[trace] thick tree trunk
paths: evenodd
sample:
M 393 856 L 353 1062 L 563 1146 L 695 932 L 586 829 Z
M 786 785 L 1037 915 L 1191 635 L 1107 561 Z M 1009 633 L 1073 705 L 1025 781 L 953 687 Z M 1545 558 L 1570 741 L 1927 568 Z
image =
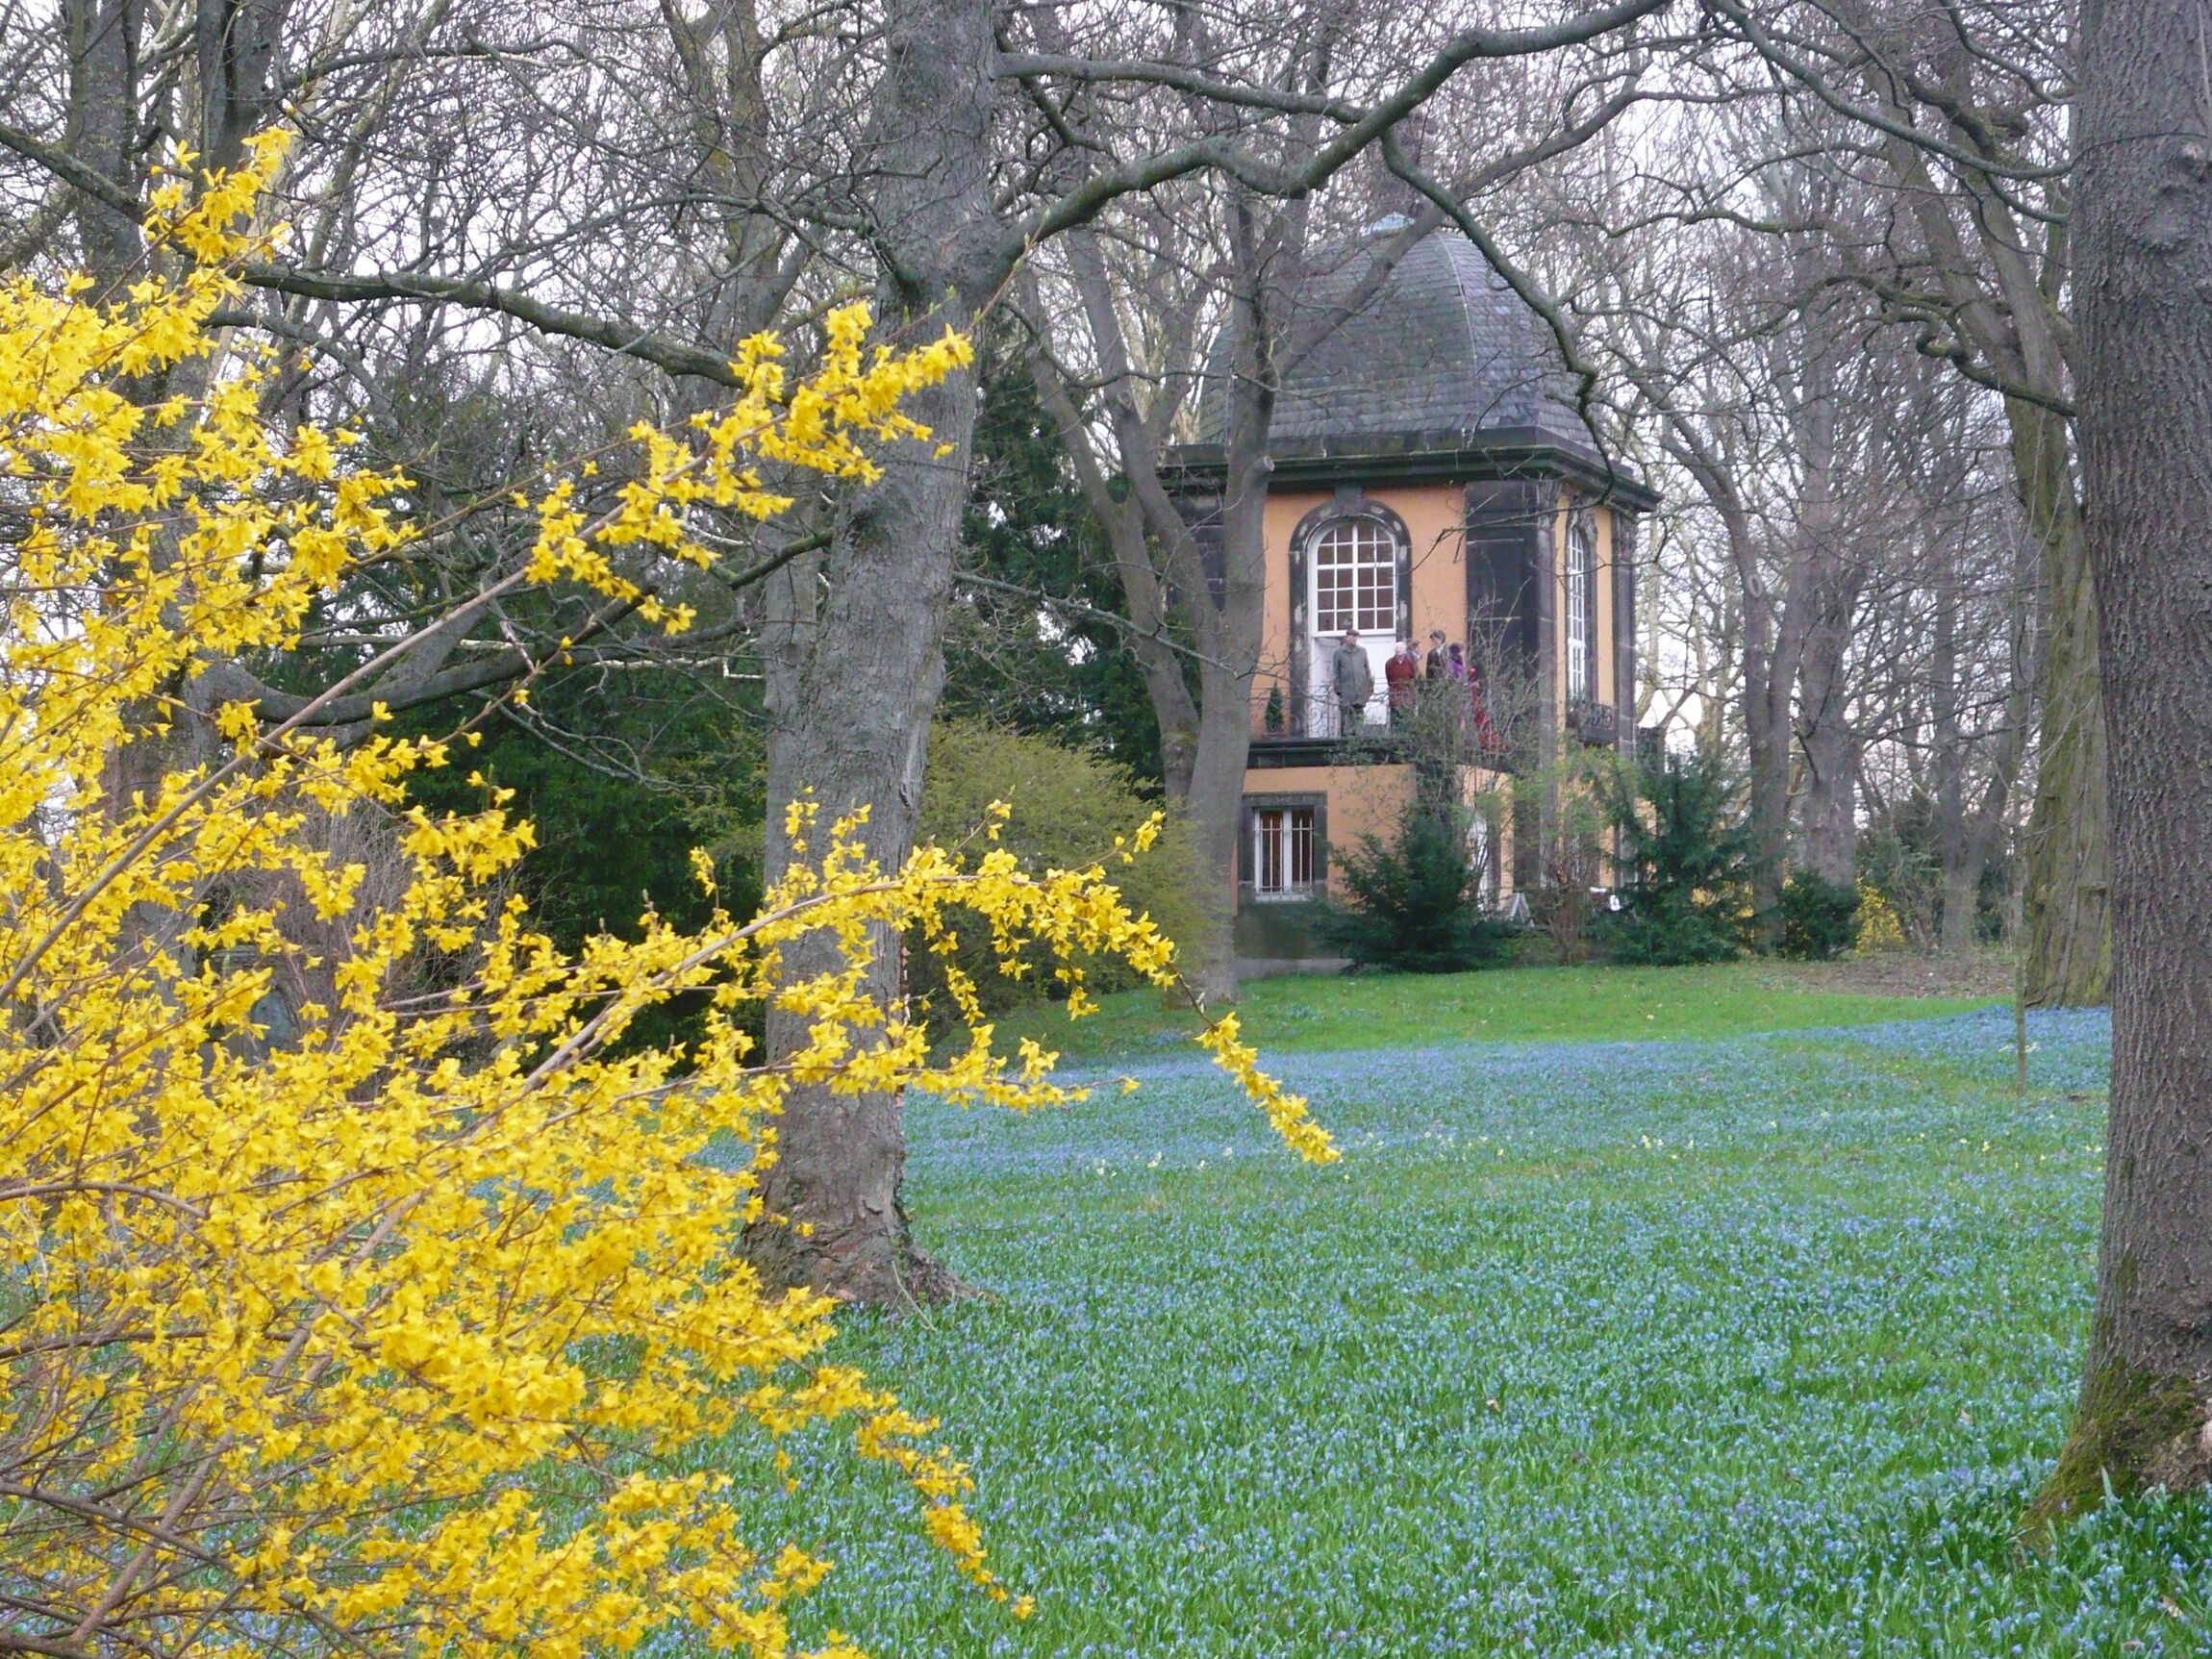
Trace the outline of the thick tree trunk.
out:
M 1203 935 L 1190 954 L 1185 971 L 1209 1005 L 1235 1001 L 1239 991 L 1234 943 L 1237 840 L 1248 746 L 1250 676 L 1210 666 L 1203 671 L 1197 751 L 1192 776 L 1188 808 L 1202 869 L 1218 874 L 1202 891 Z
M 1271 416 L 1271 396 L 1269 410 L 1255 420 L 1260 440 L 1252 444 L 1231 443 L 1221 529 L 1222 591 L 1219 605 L 1202 586 L 1192 601 L 1212 611 L 1205 636 L 1212 648 L 1200 666 L 1199 737 L 1188 805 L 1203 868 L 1216 873 L 1204 892 L 1204 932 L 1190 965 L 1194 982 L 1209 1004 L 1234 1001 L 1239 992 L 1234 943 L 1237 844 L 1250 737 L 1252 677 L 1258 655 L 1266 556 L 1264 515 L 1269 474 L 1263 448 Z
M 1827 882 L 1848 886 L 1856 879 L 1856 781 L 1859 746 L 1854 736 L 1840 719 L 1824 723 L 1806 735 L 1802 746 L 1806 767 L 1806 785 L 1802 809 L 1804 862 L 1812 871 Z
M 137 158 L 138 83 L 144 17 L 142 0 L 66 0 L 63 13 L 68 53 L 68 124 L 64 147 L 122 189 L 135 194 L 143 183 L 143 168 Z M 143 247 L 138 227 L 130 217 L 88 196 L 77 195 L 75 205 L 81 262 L 94 280 L 93 298 L 110 299 L 138 264 Z
M 1847 659 L 1849 618 L 1856 599 L 1855 585 L 1847 582 L 1807 640 L 1799 673 L 1799 742 L 1805 768 L 1801 820 L 1804 864 L 1823 880 L 1849 886 L 1856 878 L 1856 790 L 1860 743 L 1848 719 Z
M 2103 1491 L 2201 1486 L 2212 1461 L 2212 157 L 2201 98 L 2199 44 L 2212 21 L 2205 0 L 2108 0 L 2091 18 L 2082 82 L 2078 185 L 2079 404 L 2086 524 L 2100 602 L 2104 690 L 2109 699 L 2114 1032 L 2102 1233 L 2090 1344 L 2074 1420 L 2055 1470 L 2027 1517 L 2033 1534 L 2097 1504 Z
M 834 819 L 866 806 L 869 817 L 859 837 L 879 865 L 892 868 L 911 849 L 920 798 L 928 727 L 943 681 L 941 640 L 962 499 L 965 451 L 974 417 L 973 381 L 966 375 L 911 402 L 912 414 L 961 453 L 937 459 L 930 444 L 903 443 L 886 462 L 883 478 L 844 505 L 828 557 L 787 571 L 770 625 L 767 869 L 779 873 L 792 854 L 781 821 L 785 803 L 809 795 L 820 808 L 807 855 L 819 858 Z M 786 1103 L 761 1194 L 771 1218 L 749 1230 L 746 1252 L 769 1278 L 876 1305 L 896 1306 L 942 1298 L 954 1288 L 948 1276 L 914 1251 L 898 1192 L 905 1149 L 898 1098 L 884 1094 L 843 1094 L 819 1086 L 795 1088 Z M 867 993 L 888 1006 L 902 992 L 898 938 L 875 937 Z M 835 942 L 820 938 L 786 954 L 787 981 L 835 970 L 841 960 Z M 771 1008 L 767 1028 L 770 1055 L 790 1054 L 809 1039 L 806 1020 Z
M 2036 789 L 2025 842 L 2023 999 L 2031 1006 L 2101 1004 L 2107 998 L 2112 967 L 2106 795 L 2107 736 L 2099 664 L 2097 588 L 2072 476 L 2065 425 L 2058 415 L 2012 400 L 2012 445 L 2018 484 L 2031 529 L 2042 549 L 2046 602 Z
M 1788 608 L 1777 632 L 1774 668 L 1788 670 L 1768 695 L 1787 700 L 1795 686 L 1796 734 L 1804 765 L 1801 849 L 1804 863 L 1822 880 L 1847 884 L 1855 880 L 1857 742 L 1848 722 L 1848 655 L 1860 581 L 1848 567 L 1838 488 L 1838 405 L 1835 365 L 1826 348 L 1817 345 L 1807 355 L 1792 420 L 1802 475 L 1798 490 L 1797 533 L 1785 591 Z M 1810 291 L 1822 293 L 1809 244 L 1798 245 L 1795 257 L 1798 283 Z M 1803 322 L 1816 341 L 1834 332 L 1825 299 L 1807 308 Z
M 1752 932 L 1757 948 L 1771 952 L 1780 942 L 1782 886 L 1788 825 L 1790 727 L 1787 716 L 1787 679 L 1776 680 L 1772 651 L 1772 608 L 1765 598 L 1747 591 L 1742 657 L 1742 702 L 1748 757 L 1748 793 L 1747 821 L 1751 846 Z
M 782 820 L 786 803 L 811 794 L 821 814 L 809 851 L 818 857 L 833 818 L 865 806 L 870 815 L 860 838 L 878 864 L 893 867 L 910 851 L 920 797 L 927 731 L 943 681 L 942 641 L 977 402 L 973 378 L 964 372 L 913 399 L 908 412 L 932 430 L 931 440 L 890 445 L 879 481 L 844 499 L 826 559 L 786 572 L 765 642 L 769 704 L 767 862 L 772 875 L 789 857 Z M 881 309 L 905 341 L 926 340 L 947 326 L 968 329 L 998 273 L 999 232 L 989 216 L 989 134 L 993 100 L 991 10 L 977 0 L 894 0 L 886 16 L 887 73 L 873 99 L 872 151 L 879 168 L 870 204 L 885 264 Z M 898 1196 L 905 1147 L 897 1097 L 800 1087 L 788 1097 L 761 1194 L 770 1217 L 748 1231 L 747 1254 L 768 1279 L 894 1308 L 946 1295 L 952 1279 L 913 1249 Z M 897 939 L 876 939 L 866 989 L 887 1005 L 901 993 Z M 803 1020 L 771 1010 L 767 1036 L 771 1056 L 789 1054 L 807 1041 Z M 787 981 L 833 967 L 836 947 L 825 941 L 787 955 Z
M 1238 203 L 1233 219 L 1240 285 L 1232 309 L 1234 373 L 1227 388 L 1219 599 L 1202 570 L 1190 571 L 1180 595 L 1206 653 L 1200 668 L 1199 742 L 1192 787 L 1192 815 L 1205 867 L 1216 878 L 1207 884 L 1203 937 L 1194 964 L 1196 985 L 1209 1003 L 1233 1001 L 1239 992 L 1234 944 L 1237 838 L 1252 716 L 1250 699 L 1261 637 L 1267 549 L 1265 513 L 1273 464 L 1268 455 L 1284 346 L 1281 334 L 1303 246 L 1301 209 L 1292 206 L 1287 239 L 1260 238 L 1248 203 Z M 1285 268 L 1269 271 L 1269 246 Z

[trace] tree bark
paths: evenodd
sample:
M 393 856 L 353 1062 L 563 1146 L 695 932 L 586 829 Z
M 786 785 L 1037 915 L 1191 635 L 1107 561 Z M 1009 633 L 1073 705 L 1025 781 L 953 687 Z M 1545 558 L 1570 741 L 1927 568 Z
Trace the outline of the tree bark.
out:
M 135 164 L 143 14 L 141 0 L 67 0 L 63 14 L 68 57 L 68 122 L 63 147 L 133 198 L 140 191 L 143 168 Z M 94 297 L 110 298 L 138 263 L 143 246 L 138 222 L 111 206 L 77 191 L 75 209 L 81 261 L 94 280 Z
M 1270 311 L 1280 289 L 1270 290 L 1263 260 L 1251 247 L 1249 223 L 1240 222 L 1237 241 L 1244 286 L 1233 304 L 1235 382 L 1229 390 L 1220 532 L 1221 595 L 1216 602 L 1209 583 L 1200 581 L 1189 602 L 1204 609 L 1210 651 L 1200 666 L 1199 738 L 1192 788 L 1192 814 L 1204 868 L 1217 873 L 1207 890 L 1198 988 L 1209 1003 L 1233 1001 L 1239 992 L 1234 944 L 1237 837 L 1250 739 L 1251 685 L 1259 655 L 1267 553 L 1265 513 L 1272 464 L 1266 452 L 1275 406 L 1278 367 Z
M 893 867 L 910 852 L 920 797 L 927 732 L 943 679 L 942 641 L 977 404 L 973 377 L 961 373 L 911 399 L 910 413 L 932 431 L 930 441 L 893 443 L 880 457 L 883 477 L 842 502 L 827 556 L 783 571 L 764 646 L 769 712 L 767 870 L 780 874 L 791 853 L 781 818 L 787 803 L 811 797 L 821 813 L 808 853 L 818 857 L 834 817 L 867 809 L 860 840 L 879 865 Z M 869 147 L 878 167 L 867 201 L 883 266 L 879 307 L 887 326 L 911 342 L 969 326 L 1002 268 L 988 192 L 993 99 L 991 10 L 981 0 L 897 0 L 886 13 L 887 71 L 874 98 Z M 747 1231 L 746 1253 L 767 1279 L 892 1308 L 945 1297 L 956 1282 L 912 1246 L 898 1191 L 905 1151 L 898 1097 L 800 1086 L 788 1096 L 760 1193 L 769 1217 Z M 887 1007 L 902 993 L 897 938 L 874 938 L 865 989 Z M 787 981 L 831 969 L 839 953 L 825 939 L 786 954 Z M 780 1058 L 806 1043 L 804 1021 L 772 1008 L 767 1024 L 769 1054 Z
M 1856 881 L 1856 780 L 1859 759 L 1859 742 L 1840 714 L 1826 714 L 1803 732 L 1800 744 L 1805 766 L 1805 784 L 1801 813 L 1803 856 L 1806 867 L 1826 882 L 1849 887 Z M 1841 685 L 1841 671 L 1808 676 L 1803 695 L 1807 702 L 1824 698 Z
M 2051 412 L 2012 399 L 2009 411 L 2016 477 L 2031 532 L 2042 549 L 2045 621 L 2036 786 L 2025 840 L 2023 1000 L 2030 1006 L 2094 1006 L 2107 1000 L 2112 968 L 2105 711 L 2099 666 L 2097 587 L 2072 472 L 2065 421 Z
M 2081 87 L 2078 229 L 2079 412 L 2087 539 L 2099 597 L 2104 691 L 2109 701 L 2114 1037 L 2097 1298 L 2078 1402 L 2066 1446 L 2026 1520 L 2032 1537 L 2098 1504 L 2104 1490 L 2199 1487 L 2212 1468 L 2212 910 L 2202 900 L 2212 860 L 2212 553 L 2203 531 L 2212 518 L 2212 155 L 2198 56 L 2212 19 L 2204 0 L 2109 0 L 2090 16 Z
M 1827 570 L 1821 614 L 1806 632 L 1797 675 L 1797 737 L 1804 768 L 1800 813 L 1802 863 L 1824 881 L 1850 887 L 1857 878 L 1857 788 L 1861 744 L 1850 719 L 1849 646 L 1860 583 L 1839 564 Z
M 1823 344 L 1807 353 L 1793 418 L 1802 472 L 1792 553 L 1785 634 L 1794 646 L 1776 654 L 1794 665 L 1796 688 L 1796 733 L 1804 765 L 1801 849 L 1803 861 L 1821 879 L 1844 885 L 1855 883 L 1858 741 L 1850 725 L 1848 665 L 1853 618 L 1863 579 L 1843 543 L 1843 513 L 1836 482 L 1838 404 L 1835 367 Z M 1800 249 L 1797 264 L 1800 286 L 1809 286 L 1815 274 Z M 1803 316 L 1808 326 L 1824 317 L 1825 307 L 1808 307 Z

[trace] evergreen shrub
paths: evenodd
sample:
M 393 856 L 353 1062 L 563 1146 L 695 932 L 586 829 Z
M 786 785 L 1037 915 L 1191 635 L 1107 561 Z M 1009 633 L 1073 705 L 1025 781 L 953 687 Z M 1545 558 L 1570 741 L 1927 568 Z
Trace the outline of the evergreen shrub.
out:
M 1682 966 L 1733 960 L 1745 950 L 1750 907 L 1751 839 L 1743 818 L 1736 783 L 1718 760 L 1698 752 L 1638 763 L 1616 796 L 1615 825 L 1622 863 L 1632 872 L 1621 885 L 1622 910 L 1602 917 L 1602 937 L 1616 962 L 1653 966 Z
M 1812 871 L 1794 871 L 1783 887 L 1781 953 L 1787 957 L 1822 961 L 1852 949 L 1857 939 L 1860 889 L 1856 882 L 1831 882 Z
M 1516 928 L 1483 911 L 1478 870 L 1470 867 L 1465 813 L 1451 806 L 1417 799 L 1403 814 L 1393 842 L 1387 844 L 1370 835 L 1333 854 L 1345 901 L 1324 900 L 1315 928 L 1321 944 L 1350 959 L 1353 968 L 1418 973 L 1454 972 L 1495 966 L 1505 958 Z

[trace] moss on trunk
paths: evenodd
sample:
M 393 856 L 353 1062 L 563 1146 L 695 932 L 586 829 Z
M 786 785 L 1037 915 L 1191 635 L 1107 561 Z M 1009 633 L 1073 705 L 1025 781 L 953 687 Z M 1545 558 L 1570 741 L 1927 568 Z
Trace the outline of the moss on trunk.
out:
M 2107 1493 L 2122 1496 L 2146 1488 L 2187 1490 L 2204 1485 L 2212 1470 L 2212 1447 L 2206 1447 L 2206 1404 L 2197 1386 L 2187 1377 L 2157 1373 L 2114 1357 L 2098 1366 L 2085 1379 L 2066 1442 L 2053 1470 L 2023 1517 L 2022 1541 L 2038 1549 L 2048 1546 L 2056 1528 L 2097 1508 Z

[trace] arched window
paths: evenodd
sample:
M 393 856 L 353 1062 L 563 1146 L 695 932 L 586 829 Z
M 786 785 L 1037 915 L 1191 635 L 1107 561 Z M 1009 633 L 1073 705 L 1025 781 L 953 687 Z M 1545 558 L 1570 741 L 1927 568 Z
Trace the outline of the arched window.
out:
M 1292 677 L 1299 701 L 1293 720 L 1299 737 L 1336 739 L 1387 720 L 1386 666 L 1398 631 L 1408 624 L 1409 540 L 1403 523 L 1386 503 L 1362 498 L 1355 490 L 1339 490 L 1336 500 L 1314 510 L 1294 529 L 1289 549 L 1293 620 Z M 1364 710 L 1350 710 L 1340 700 L 1339 690 L 1349 681 L 1342 669 L 1341 641 L 1346 631 L 1355 632 L 1367 660 L 1372 691 Z
M 1382 521 L 1367 515 L 1339 518 L 1322 526 L 1313 541 L 1309 558 L 1313 583 L 1313 630 L 1319 635 L 1331 638 L 1350 628 L 1364 635 L 1394 636 L 1396 624 L 1396 539 Z

